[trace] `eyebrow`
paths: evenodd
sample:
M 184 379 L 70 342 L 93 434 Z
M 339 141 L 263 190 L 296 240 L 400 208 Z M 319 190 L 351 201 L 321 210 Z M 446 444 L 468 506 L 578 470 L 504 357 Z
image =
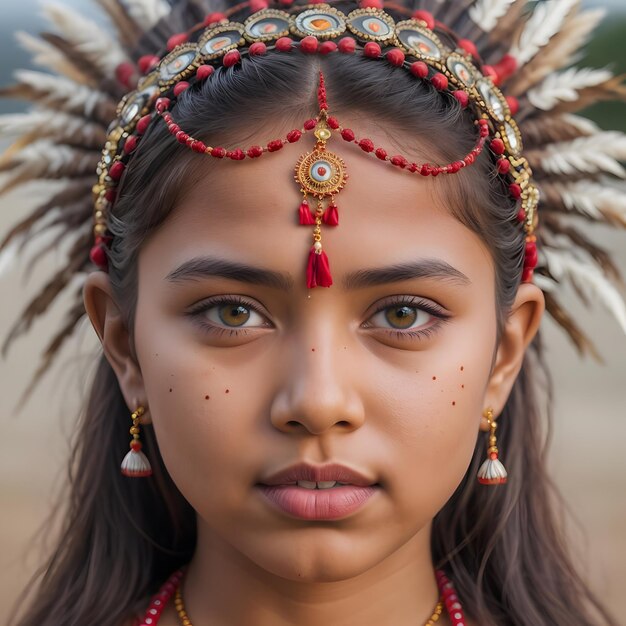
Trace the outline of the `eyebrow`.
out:
M 214 257 L 202 256 L 187 260 L 165 277 L 167 281 L 177 283 L 211 277 L 220 277 L 240 282 L 271 287 L 284 291 L 291 291 L 294 286 L 294 280 L 291 274 L 253 266 L 239 262 Z M 345 290 L 352 290 L 420 278 L 438 279 L 463 286 L 472 284 L 467 276 L 446 262 L 439 259 L 426 258 L 411 262 L 384 267 L 359 270 L 350 273 L 341 281 Z

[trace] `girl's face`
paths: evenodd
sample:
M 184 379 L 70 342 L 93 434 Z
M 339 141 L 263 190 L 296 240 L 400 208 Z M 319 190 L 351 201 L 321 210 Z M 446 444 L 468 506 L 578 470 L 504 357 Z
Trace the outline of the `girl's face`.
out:
M 292 580 L 338 581 L 368 570 L 403 546 L 427 546 L 430 523 L 460 483 L 470 463 L 485 406 L 501 410 L 515 375 L 495 381 L 492 369 L 496 338 L 494 275 L 491 255 L 479 238 L 449 214 L 436 187 L 447 185 L 444 176 L 434 180 L 400 171 L 333 139 L 327 147 L 345 159 L 350 177 L 344 190 L 338 193 L 339 227 L 322 226 L 322 241 L 329 258 L 334 282 L 331 288 L 306 289 L 305 267 L 313 229 L 296 223 L 301 196 L 291 174 L 299 155 L 311 147 L 307 140 L 256 160 L 212 163 L 161 227 L 144 243 L 139 259 L 135 343 L 141 392 L 136 397 L 145 399 L 167 470 L 198 515 L 199 536 L 218 538 L 265 570 Z M 374 495 L 359 509 L 336 520 L 304 520 L 277 509 L 257 486 L 266 477 L 299 461 L 320 465 L 338 462 L 363 473 L 377 484 Z M 368 133 L 377 145 L 389 145 L 387 136 Z

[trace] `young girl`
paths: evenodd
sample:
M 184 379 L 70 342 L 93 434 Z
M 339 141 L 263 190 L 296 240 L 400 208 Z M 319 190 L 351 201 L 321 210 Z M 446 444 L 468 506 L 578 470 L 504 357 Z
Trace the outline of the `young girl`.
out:
M 523 0 L 406 4 L 368 0 L 309 4 L 255 0 L 231 7 L 188 2 L 102 0 L 119 33 L 120 46 L 90 23 L 60 6 L 48 9 L 62 33 L 26 43 L 62 75 L 53 81 L 26 73 L 8 93 L 36 101 L 56 123 L 33 125 L 5 157 L 4 168 L 15 167 L 8 187 L 34 178 L 67 177 L 64 188 L 9 232 L 3 246 L 53 224 L 74 240 L 67 263 L 29 307 L 9 341 L 47 307 L 77 273 L 85 279 L 66 322 L 46 352 L 40 374 L 86 311 L 103 348 L 71 464 L 72 489 L 64 530 L 33 597 L 21 605 L 19 625 L 367 626 L 616 624 L 575 571 L 552 509 L 551 482 L 546 472 L 537 384 L 543 381 L 539 325 L 546 308 L 584 352 L 590 344 L 558 300 L 559 289 L 568 279 L 603 296 L 623 323 L 622 301 L 604 275 L 618 275 L 612 260 L 569 219 L 574 214 L 623 226 L 626 221 L 607 191 L 623 171 L 596 126 L 571 112 L 597 99 L 624 96 L 609 72 L 571 73 L 567 98 L 557 69 L 567 65 L 596 20 L 564 0 L 546 1 L 529 14 Z M 42 133 L 56 143 L 48 165 L 28 167 Z M 586 161 L 581 147 L 593 142 L 597 158 Z

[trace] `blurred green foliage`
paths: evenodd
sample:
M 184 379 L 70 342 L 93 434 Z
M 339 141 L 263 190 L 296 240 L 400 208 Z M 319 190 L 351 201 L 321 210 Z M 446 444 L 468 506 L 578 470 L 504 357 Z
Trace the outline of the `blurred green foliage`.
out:
M 595 32 L 593 38 L 587 46 L 585 56 L 578 65 L 599 68 L 607 67 L 616 74 L 626 74 L 626 13 L 616 12 L 607 15 L 603 22 Z M 619 129 L 626 132 L 626 105 L 622 102 L 604 102 L 591 107 L 580 113 L 593 119 L 604 129 Z

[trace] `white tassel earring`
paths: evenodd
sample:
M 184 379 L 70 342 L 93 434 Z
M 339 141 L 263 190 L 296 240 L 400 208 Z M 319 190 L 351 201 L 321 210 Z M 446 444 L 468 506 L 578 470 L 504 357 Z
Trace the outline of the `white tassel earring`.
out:
M 493 410 L 489 408 L 484 411 L 484 416 L 489 423 L 490 429 L 489 441 L 487 451 L 488 457 L 481 466 L 477 474 L 478 482 L 482 484 L 493 485 L 507 483 L 507 472 L 504 466 L 498 458 L 498 449 L 496 445 L 496 439 L 495 432 L 497 425 L 493 417 Z
M 131 415 L 131 419 L 133 420 L 133 424 L 129 431 L 133 438 L 130 443 L 130 449 L 124 458 L 121 465 L 121 473 L 126 476 L 133 477 L 146 477 L 152 475 L 152 469 L 149 461 L 145 454 L 141 451 L 142 445 L 139 435 L 140 431 L 139 423 L 140 417 L 144 414 L 145 410 L 143 406 L 139 406 Z

